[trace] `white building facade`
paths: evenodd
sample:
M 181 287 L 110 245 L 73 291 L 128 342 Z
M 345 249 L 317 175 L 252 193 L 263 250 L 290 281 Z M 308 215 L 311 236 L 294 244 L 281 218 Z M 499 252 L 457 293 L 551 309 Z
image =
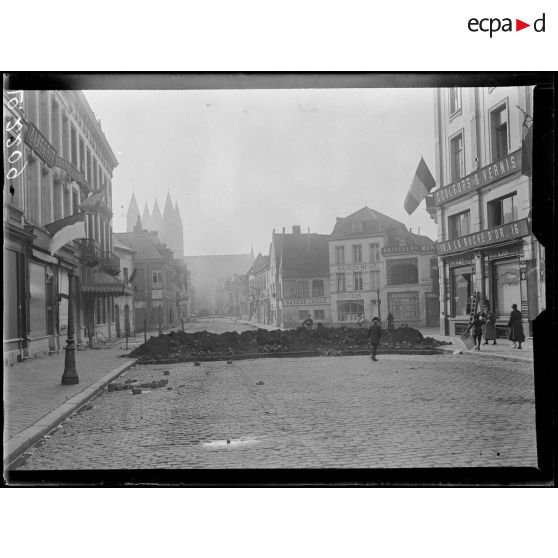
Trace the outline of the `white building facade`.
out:
M 439 255 L 441 332 L 452 335 L 464 333 L 472 313 L 487 305 L 498 315 L 497 328 L 500 336 L 507 336 L 507 323 L 512 303 L 522 310 L 526 334 L 532 321 L 545 306 L 544 251 L 532 234 L 529 222 L 532 198 L 530 173 L 523 169 L 522 154 L 523 139 L 532 120 L 532 89 L 528 87 L 478 88 L 454 88 L 435 90 L 436 176 L 437 188 L 427 200 L 427 208 L 438 225 L 437 251 Z

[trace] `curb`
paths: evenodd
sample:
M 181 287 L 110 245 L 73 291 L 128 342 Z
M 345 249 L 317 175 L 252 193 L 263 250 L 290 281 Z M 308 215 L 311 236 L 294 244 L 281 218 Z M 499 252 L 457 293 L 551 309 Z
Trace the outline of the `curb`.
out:
M 137 359 L 131 359 L 110 372 L 69 399 L 28 428 L 22 431 L 4 443 L 4 466 L 6 470 L 11 465 L 26 451 L 37 443 L 40 439 L 51 431 L 68 417 L 79 409 L 104 389 L 107 384 L 115 378 L 119 376 L 133 366 L 137 364 Z
M 510 356 L 502 354 L 483 352 L 482 355 L 471 350 L 464 350 L 461 354 L 470 354 L 474 356 L 477 356 L 493 358 L 498 358 L 500 359 L 523 363 L 534 364 L 534 360 L 527 357 L 520 357 Z M 452 348 L 440 347 L 443 351 L 452 353 L 457 349 L 454 347 Z

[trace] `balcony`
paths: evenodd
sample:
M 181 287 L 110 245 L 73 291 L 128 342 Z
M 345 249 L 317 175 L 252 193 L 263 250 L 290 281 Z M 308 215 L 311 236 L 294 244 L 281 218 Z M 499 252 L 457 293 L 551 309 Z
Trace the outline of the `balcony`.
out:
M 82 239 L 82 258 L 83 264 L 87 267 L 94 267 L 98 265 L 101 261 L 101 253 L 100 244 L 93 239 L 87 238 L 89 239 Z
M 110 251 L 103 251 L 100 263 L 100 268 L 107 273 L 114 276 L 118 275 L 120 272 L 120 258 Z

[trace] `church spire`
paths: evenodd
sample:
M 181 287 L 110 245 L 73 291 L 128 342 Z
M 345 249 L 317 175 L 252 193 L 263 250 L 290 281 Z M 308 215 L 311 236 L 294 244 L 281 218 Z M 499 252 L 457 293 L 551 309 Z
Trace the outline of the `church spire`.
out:
M 149 230 L 151 230 L 151 218 L 147 202 L 145 202 L 144 208 L 141 220 L 143 225 L 144 229 Z
M 157 200 L 155 200 L 155 204 L 151 213 L 151 229 L 156 231 L 160 233 L 161 232 L 162 220 L 161 212 L 160 211 Z
M 127 232 L 132 232 L 139 216 L 140 216 L 140 212 L 135 195 L 135 192 L 133 192 L 129 205 L 127 213 Z

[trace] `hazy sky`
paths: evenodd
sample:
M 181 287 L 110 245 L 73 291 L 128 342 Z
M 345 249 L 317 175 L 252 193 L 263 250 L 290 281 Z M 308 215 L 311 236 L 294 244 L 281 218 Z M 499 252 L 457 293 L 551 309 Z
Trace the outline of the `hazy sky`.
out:
M 134 191 L 141 211 L 146 201 L 152 209 L 156 197 L 162 212 L 167 192 L 178 202 L 184 225 L 184 255 L 247 253 L 253 244 L 255 253 L 267 253 L 272 231 L 298 224 L 305 231 L 331 234 L 337 217 L 345 217 L 366 205 L 390 216 L 435 239 L 437 228 L 424 209 L 424 203 L 409 217 L 402 205 L 421 155 L 434 173 L 433 94 L 431 89 L 294 89 L 290 90 L 132 91 L 85 91 L 86 95 L 119 161 L 113 180 L 114 231 L 125 231 L 127 207 Z

